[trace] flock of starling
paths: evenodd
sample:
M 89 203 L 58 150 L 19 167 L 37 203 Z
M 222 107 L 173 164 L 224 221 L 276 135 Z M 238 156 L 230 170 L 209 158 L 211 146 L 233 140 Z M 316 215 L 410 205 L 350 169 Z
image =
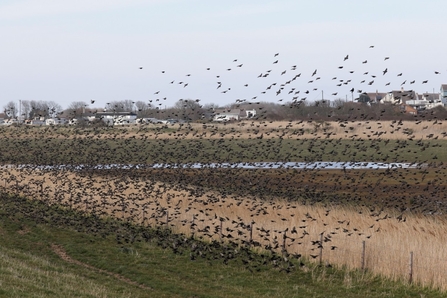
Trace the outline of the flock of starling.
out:
M 385 231 L 388 224 L 407 224 L 407 217 L 413 213 L 439 215 L 445 212 L 445 186 L 441 183 L 445 172 L 439 163 L 436 172 L 422 164 L 413 169 L 398 169 L 355 171 L 312 169 L 295 170 L 286 168 L 255 170 L 213 167 L 200 169 L 173 166 L 193 155 L 204 163 L 251 160 L 256 153 L 261 158 L 277 158 L 285 160 L 287 155 L 292 159 L 306 152 L 312 152 L 315 156 L 341 145 L 345 152 L 364 150 L 365 140 L 315 139 L 301 139 L 294 145 L 290 138 L 300 138 L 292 133 L 264 130 L 266 138 L 238 139 L 236 129 L 229 127 L 216 132 L 203 130 L 201 138 L 180 125 L 163 128 L 164 134 L 153 127 L 135 134 L 127 129 L 106 129 L 98 134 L 95 130 L 67 131 L 49 128 L 39 136 L 35 135 L 37 130 L 21 132 L 10 127 L 2 133 L 11 141 L 3 146 L 4 153 L 12 152 L 19 146 L 28 145 L 29 152 L 17 152 L 10 158 L 16 158 L 15 163 L 26 160 L 27 165 L 2 169 L 3 186 L 10 191 L 51 204 L 55 202 L 68 209 L 80 210 L 95 217 L 112 216 L 125 222 L 157 228 L 158 233 L 165 236 L 156 237 L 162 246 L 181 254 L 188 253 L 192 261 L 198 258 L 221 259 L 225 264 L 239 257 L 249 271 L 258 271 L 267 263 L 289 272 L 295 268 L 293 260 L 305 256 L 319 261 L 321 253 L 330 266 L 341 253 L 350 254 L 346 244 L 359 245 L 364 240 L 370 245 Z M 115 231 L 116 242 L 125 247 L 128 243 L 156 239 L 139 229 L 137 233 L 119 230 Z M 166 164 L 165 168 L 150 169 L 131 166 L 132 162 L 140 165 L 149 155 L 151 160 Z M 357 220 L 351 213 L 340 213 L 337 209 L 345 203 L 358 205 L 357 215 L 365 219 Z M 56 165 L 82 162 L 83 169 L 68 168 L 64 169 L 42 168 L 37 165 Z M 368 145 L 381 151 L 388 146 L 388 140 L 378 138 Z M 95 164 L 129 163 L 128 168 L 117 168 L 98 169 Z M 436 143 L 430 139 L 420 142 L 417 148 L 436 149 Z M 390 150 L 406 150 L 407 140 L 398 140 Z M 254 254 L 253 249 L 260 249 L 269 253 L 262 256 Z M 162 230 L 166 227 L 178 236 L 168 236 Z M 288 154 L 280 152 L 281 147 L 292 146 Z M 211 137 L 206 149 L 203 133 Z M 285 130 L 294 131 L 293 125 Z M 57 148 L 62 148 L 65 153 L 61 154 Z M 210 155 L 200 155 L 210 150 Z M 412 184 L 404 179 L 414 179 Z M 5 153 L 3 163 L 9 157 Z
M 385 55 L 381 61 L 364 59 L 352 58 L 349 54 L 341 57 L 339 65 L 332 70 L 334 74 L 329 77 L 321 70 L 315 69 L 308 73 L 300 71 L 300 65 L 296 64 L 281 67 L 280 53 L 274 53 L 269 68 L 252 77 L 246 77 L 232 80 L 228 73 L 234 72 L 246 65 L 235 58 L 232 64 L 224 69 L 216 70 L 209 67 L 203 68 L 215 81 L 215 88 L 218 93 L 227 95 L 219 97 L 217 93 L 208 95 L 223 101 L 237 103 L 275 102 L 292 106 L 300 104 L 304 101 L 325 100 L 344 99 L 350 93 L 349 100 L 356 98 L 362 93 L 371 92 L 387 92 L 404 89 L 405 94 L 413 92 L 413 84 L 421 86 L 428 83 L 429 79 L 417 80 L 397 70 L 393 70 L 390 57 Z M 173 85 L 181 89 L 190 88 L 201 89 L 200 83 L 191 80 L 193 73 L 187 73 L 182 77 L 178 78 L 171 77 L 153 91 L 150 103 L 159 108 L 165 106 L 171 91 L 175 90 L 175 94 L 181 94 L 182 90 L 172 89 Z M 194 100 L 198 102 L 205 102 L 199 98 L 195 99 L 181 98 L 179 100 Z M 164 70 L 159 72 L 164 76 L 169 76 L 169 72 Z M 440 75 L 441 71 L 435 70 L 431 74 Z M 384 65 L 382 70 L 376 70 L 380 65 Z M 374 70 L 367 70 L 371 63 Z M 202 78 L 207 76 L 201 73 L 197 74 Z M 253 89 L 249 89 L 253 83 L 257 87 Z M 253 82 L 253 78 L 262 81 L 260 82 Z M 374 52 L 374 46 L 370 46 L 370 50 Z M 139 70 L 147 70 L 140 65 Z M 347 64 L 353 59 L 358 60 Z M 324 90 L 327 95 L 321 95 Z M 360 71 L 355 69 L 360 67 Z M 259 89 L 259 85 L 264 87 Z M 320 83 L 325 80 L 324 84 Z
M 435 163 L 442 151 L 442 140 L 446 135 L 441 119 L 428 122 L 419 121 L 416 125 L 427 125 L 422 138 L 416 132 L 405 127 L 406 122 L 396 120 L 380 123 L 339 121 L 336 128 L 301 120 L 278 125 L 273 121 L 247 121 L 236 124 L 211 124 L 139 125 L 121 128 L 33 128 L 11 127 L 0 130 L 3 137 L 1 163 L 16 165 L 2 167 L 0 174 L 6 190 L 52 205 L 56 203 L 68 210 L 78 210 L 92 216 L 78 221 L 56 217 L 55 222 L 76 223 L 75 228 L 103 236 L 114 234 L 117 242 L 124 247 L 136 241 L 154 241 L 178 254 L 189 254 L 190 259 L 222 260 L 226 264 L 238 258 L 249 271 L 259 271 L 268 264 L 288 273 L 298 265 L 305 266 L 300 257 L 326 261 L 329 267 L 341 254 L 350 255 L 350 246 L 359 245 L 364 241 L 373 247 L 375 238 L 380 239 L 390 226 L 417 227 L 413 215 L 440 216 L 447 211 L 444 180 L 447 174 L 442 163 Z M 218 166 L 223 163 L 236 164 L 260 161 L 362 161 L 401 162 L 405 155 L 417 160 L 415 168 L 353 171 L 349 170 L 309 169 L 298 170 L 286 168 L 254 170 Z M 292 86 L 305 78 L 309 87 L 321 78 L 317 69 L 308 74 L 297 73 L 298 66 L 294 65 L 279 72 L 286 80 L 282 83 L 272 83 L 249 100 L 237 99 L 240 104 L 270 95 L 293 107 L 319 88 L 297 88 Z M 337 87 L 346 86 L 351 93 L 364 91 L 353 87 L 358 84 L 375 85 L 375 77 L 392 75 L 391 67 L 385 67 L 381 74 L 364 73 L 365 79 L 355 83 L 349 79 L 333 78 Z M 123 225 L 106 227 L 97 220 L 109 216 L 119 219 Z M 224 94 L 233 90 L 217 75 L 216 90 Z M 184 79 L 169 81 L 183 88 L 191 88 L 188 78 L 194 75 L 187 73 Z M 198 162 L 217 166 L 199 169 L 188 166 Z M 260 80 L 268 78 L 274 72 L 269 69 L 257 75 Z M 37 214 L 32 210 L 25 210 L 44 221 L 53 215 Z M 145 168 L 134 165 L 163 164 L 163 168 Z M 156 90 L 157 102 L 164 100 L 162 90 Z M 273 56 L 272 65 L 278 65 L 280 56 L 278 52 Z M 234 67 L 226 69 L 241 68 L 245 65 L 235 58 Z M 58 165 L 83 165 L 79 167 L 56 168 Z M 405 137 L 394 139 L 388 136 L 394 133 Z M 422 152 L 427 160 L 416 158 Z M 112 165 L 99 170 L 97 165 Z M 341 62 L 352 59 L 347 54 Z M 343 209 L 346 203 L 353 209 Z M 113 166 L 126 164 L 127 168 Z

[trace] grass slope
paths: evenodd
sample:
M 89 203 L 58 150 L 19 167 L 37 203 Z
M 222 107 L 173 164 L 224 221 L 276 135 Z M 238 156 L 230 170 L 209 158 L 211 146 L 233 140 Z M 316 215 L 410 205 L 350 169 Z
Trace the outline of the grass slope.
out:
M 39 202 L 2 194 L 0 198 L 0 233 L 2 240 L 0 247 L 0 296 L 9 297 L 150 297 L 361 297 L 444 297 L 445 293 L 387 281 L 363 272 L 350 272 L 325 266 L 321 267 L 297 260 L 284 262 L 271 256 L 260 256 L 240 247 L 217 244 L 206 244 L 160 229 L 143 229 L 124 222 L 94 218 Z M 55 245 L 64 250 L 75 262 L 64 261 L 54 250 Z M 247 258 L 253 262 L 269 260 L 266 265 L 253 266 L 245 263 Z M 297 265 L 287 273 L 284 264 Z M 229 251 L 237 257 L 232 258 L 228 256 Z

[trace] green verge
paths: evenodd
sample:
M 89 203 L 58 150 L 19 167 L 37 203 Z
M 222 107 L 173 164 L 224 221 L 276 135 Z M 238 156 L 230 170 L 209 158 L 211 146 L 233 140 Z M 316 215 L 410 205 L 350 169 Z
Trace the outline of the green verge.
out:
M 92 217 L 56 206 L 48 206 L 40 202 L 1 193 L 0 200 L 0 296 L 5 297 L 219 297 L 419 297 L 445 297 L 445 293 L 399 282 L 392 282 L 365 272 L 347 270 L 325 266 L 320 267 L 305 260 L 291 258 L 286 261 L 280 256 L 269 253 L 256 253 L 249 249 L 232 244 L 206 243 L 159 228 L 152 229 L 134 226 L 129 223 L 115 220 Z M 54 245 L 61 246 L 76 263 L 66 262 L 54 252 Z
M 327 161 L 338 162 L 389 162 L 434 163 L 447 162 L 447 156 L 443 150 L 447 145 L 447 140 L 355 140 L 315 139 L 165 139 L 144 139 L 144 135 L 139 137 L 123 139 L 110 137 L 109 139 L 81 138 L 59 139 L 60 138 L 32 137 L 27 138 L 3 137 L 0 146 L 0 163 L 25 164 L 89 164 L 93 165 L 118 163 L 123 164 L 185 163 L 199 162 L 203 163 L 226 162 L 272 162 L 279 161 L 302 162 Z

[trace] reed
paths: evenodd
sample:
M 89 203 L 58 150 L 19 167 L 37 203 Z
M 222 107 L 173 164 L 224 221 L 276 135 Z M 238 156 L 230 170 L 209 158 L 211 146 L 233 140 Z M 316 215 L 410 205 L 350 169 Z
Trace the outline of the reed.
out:
M 444 216 L 413 214 L 407 211 L 401 213 L 391 210 L 381 210 L 358 206 L 306 205 L 290 203 L 280 199 L 261 201 L 255 197 L 226 194 L 185 185 L 163 183 L 147 178 L 106 177 L 65 171 L 55 172 L 47 172 L 34 170 L 10 170 L 2 172 L 1 178 L 7 191 L 19 193 L 28 197 L 43 200 L 50 204 L 56 203 L 67 207 L 101 215 L 106 214 L 145 225 L 165 225 L 176 231 L 208 240 L 215 239 L 224 241 L 232 239 L 261 250 L 270 249 L 282 251 L 284 243 L 286 254 L 301 254 L 316 262 L 320 262 L 320 252 L 322 263 L 334 266 L 345 266 L 351 269 L 359 269 L 362 265 L 362 244 L 365 240 L 365 255 L 364 264 L 365 270 L 395 280 L 408 280 L 410 251 L 414 253 L 413 281 L 421 285 L 447 290 L 447 283 L 442 274 L 447 270 L 447 251 L 445 250 L 447 221 Z M 249 233 L 251 224 L 253 228 L 251 243 Z

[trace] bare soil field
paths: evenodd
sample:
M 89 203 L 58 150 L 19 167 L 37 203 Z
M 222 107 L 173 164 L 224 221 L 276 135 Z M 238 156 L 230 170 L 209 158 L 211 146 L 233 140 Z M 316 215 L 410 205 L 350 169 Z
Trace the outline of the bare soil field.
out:
M 162 125 L 158 124 L 133 125 L 111 128 L 93 128 L 81 129 L 69 127 L 11 127 L 3 128 L 0 132 L 0 136 L 20 138 L 36 137 L 49 138 L 129 138 L 142 137 L 163 139 L 184 138 L 189 139 L 212 138 L 236 138 L 245 139 L 262 137 L 266 138 L 314 138 L 357 139 L 430 139 L 445 138 L 447 134 L 447 122 L 436 120 L 434 121 L 341 121 L 337 122 L 315 121 L 246 121 L 222 123 L 195 123 Z

